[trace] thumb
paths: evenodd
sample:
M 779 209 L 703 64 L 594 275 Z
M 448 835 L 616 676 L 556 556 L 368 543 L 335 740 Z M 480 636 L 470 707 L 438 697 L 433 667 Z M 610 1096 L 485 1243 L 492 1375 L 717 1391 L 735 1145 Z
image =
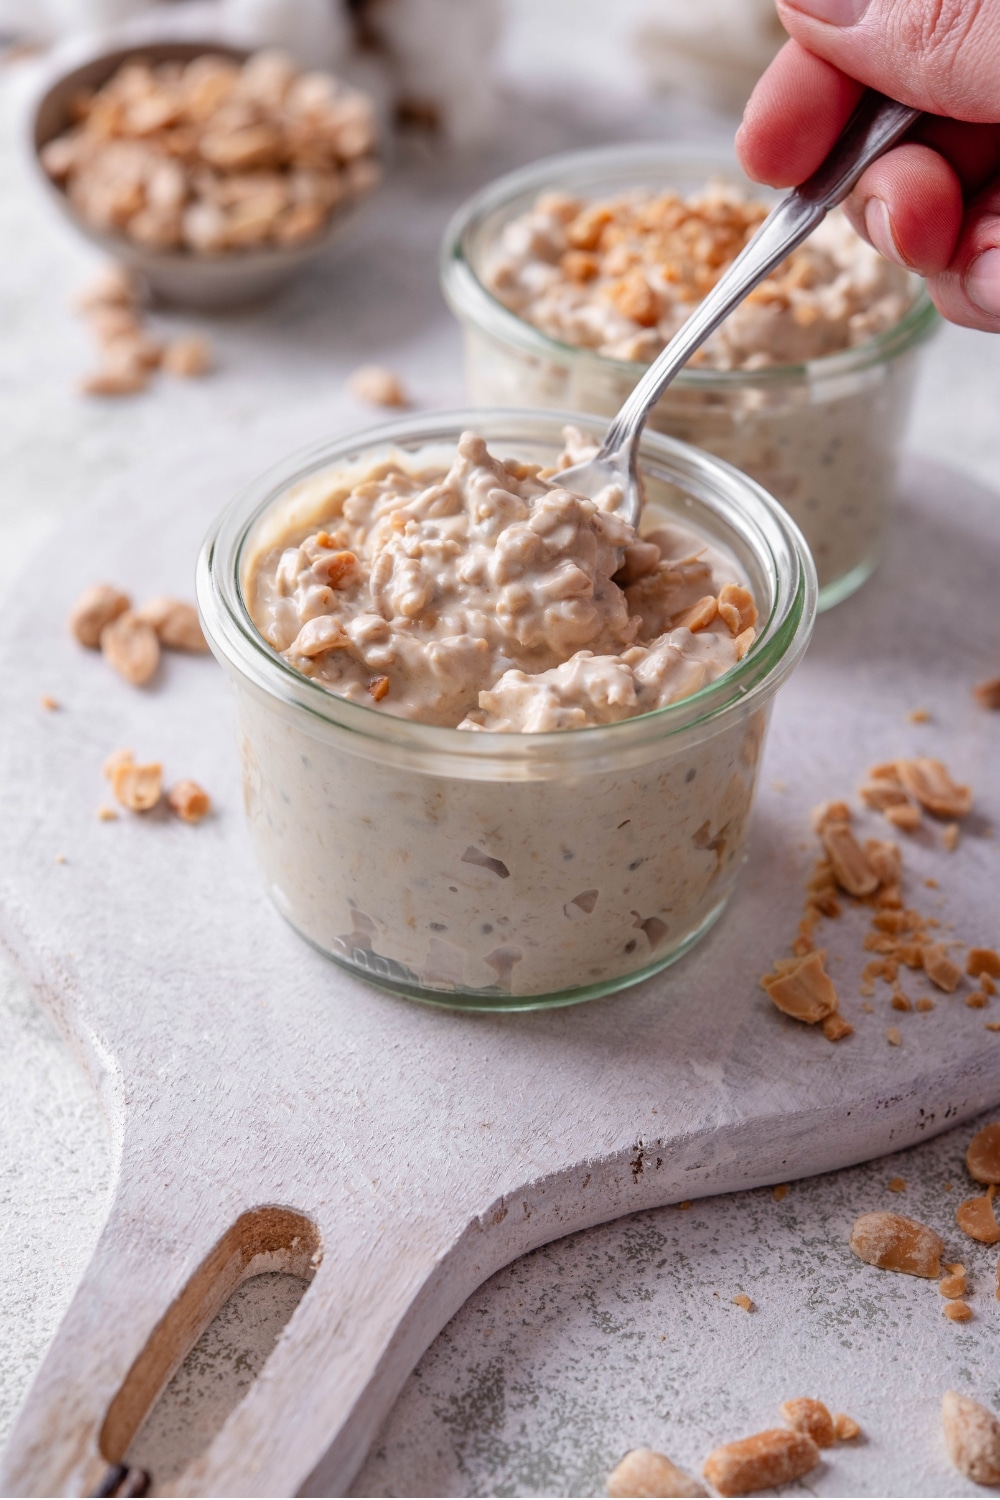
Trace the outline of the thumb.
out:
M 787 30 L 801 45 L 855 79 L 915 108 L 960 120 L 992 124 L 1000 120 L 1000 5 L 994 0 L 776 0 L 780 19 Z

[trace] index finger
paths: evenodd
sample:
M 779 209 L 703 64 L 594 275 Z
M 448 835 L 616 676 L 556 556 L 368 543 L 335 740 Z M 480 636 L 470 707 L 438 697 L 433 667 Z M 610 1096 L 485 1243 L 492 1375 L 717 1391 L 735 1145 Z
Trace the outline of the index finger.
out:
M 759 80 L 748 103 L 735 143 L 741 165 L 751 179 L 775 187 L 797 186 L 821 165 L 840 135 L 863 92 L 863 86 L 792 40 L 786 43 Z

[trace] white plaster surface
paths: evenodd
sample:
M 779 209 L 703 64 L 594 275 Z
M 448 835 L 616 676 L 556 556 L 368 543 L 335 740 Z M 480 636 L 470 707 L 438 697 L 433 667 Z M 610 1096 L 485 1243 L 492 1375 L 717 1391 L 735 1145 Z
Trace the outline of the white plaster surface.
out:
M 936 1433 L 936 1398 L 949 1383 L 996 1403 L 994 1256 L 964 1243 L 953 1252 L 974 1267 L 973 1324 L 947 1325 L 934 1286 L 876 1275 L 851 1260 L 843 1244 L 853 1214 L 881 1204 L 915 1212 L 945 1230 L 961 1180 L 964 1129 L 889 1161 L 797 1185 L 780 1205 L 765 1191 L 643 1213 L 545 1247 L 497 1274 L 475 1294 L 420 1361 L 354 1485 L 356 1494 L 599 1494 L 603 1475 L 626 1447 L 651 1442 L 693 1467 L 714 1442 L 771 1423 L 777 1399 L 809 1391 L 857 1415 L 870 1438 L 855 1450 L 838 1450 L 808 1488 L 818 1494 L 973 1494 L 946 1466 Z M 368 418 L 343 395 L 343 375 L 363 359 L 383 358 L 407 378 L 421 405 L 457 404 L 461 396 L 457 338 L 436 296 L 434 254 L 445 214 L 471 187 L 508 164 L 566 145 L 669 130 L 677 118 L 622 97 L 542 99 L 535 70 L 530 92 L 510 111 L 510 140 L 477 162 L 403 161 L 394 183 L 332 267 L 305 280 L 271 308 L 210 322 L 221 364 L 207 404 L 198 384 L 167 386 L 124 406 L 91 407 L 73 393 L 71 380 L 87 359 L 83 335 L 65 306 L 88 256 L 28 188 L 13 143 L 19 80 L 5 79 L 7 112 L 0 176 L 0 234 L 5 245 L 0 342 L 0 588 L 47 537 L 48 558 L 73 566 L 59 551 L 58 519 L 108 479 L 141 476 L 149 456 L 177 427 L 232 488 L 291 447 Z M 107 1207 L 108 1155 L 89 1087 L 24 988 L 4 969 L 0 1000 L 0 1440 L 82 1273 Z M 915 448 L 997 487 L 1000 360 L 986 337 L 950 329 L 932 350 L 911 437 Z M 399 261 L 376 260 L 385 276 L 377 309 L 367 297 L 367 247 L 397 228 Z M 600 52 L 599 7 L 586 7 L 589 24 L 574 31 L 573 60 L 590 81 Z M 513 63 L 540 23 L 524 4 L 521 37 L 507 44 Z M 728 1301 L 737 1289 L 753 1296 L 759 1310 L 748 1317 Z M 904 1199 L 887 1196 L 884 1183 L 899 1171 L 909 1182 Z M 948 513 L 947 477 L 942 476 L 942 516 Z M 173 314 L 163 326 L 188 326 Z

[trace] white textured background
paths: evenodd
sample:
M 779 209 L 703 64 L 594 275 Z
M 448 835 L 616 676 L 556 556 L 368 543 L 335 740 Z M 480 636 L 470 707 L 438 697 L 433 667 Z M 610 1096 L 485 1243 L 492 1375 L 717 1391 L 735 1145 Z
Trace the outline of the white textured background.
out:
M 492 1278 L 445 1329 L 413 1374 L 355 1486 L 357 1495 L 592 1494 L 627 1446 L 660 1445 L 694 1468 L 714 1443 L 772 1423 L 778 1400 L 808 1391 L 852 1412 L 867 1429 L 865 1443 L 835 1452 L 807 1489 L 827 1495 L 937 1495 L 975 1492 L 946 1466 L 937 1433 L 936 1400 L 949 1383 L 1000 1406 L 994 1253 L 951 1236 L 954 1252 L 973 1267 L 973 1324 L 946 1324 L 934 1285 L 874 1274 L 851 1259 L 844 1245 L 854 1215 L 883 1204 L 915 1213 L 945 1231 L 963 1182 L 964 1129 L 895 1159 L 795 1186 L 780 1205 L 766 1191 L 640 1215 L 541 1249 Z M 95 408 L 72 393 L 89 351 L 67 301 L 89 265 L 86 252 L 52 218 L 24 174 L 18 139 L 23 74 L 10 68 L 0 83 L 4 108 L 0 182 L 0 445 L 0 589 L 43 546 L 39 609 L 45 610 L 44 568 L 73 566 L 59 551 L 58 518 L 110 474 L 127 471 L 168 439 L 172 423 L 198 424 L 214 463 L 231 451 L 232 489 L 274 457 L 315 437 L 366 419 L 343 395 L 342 371 L 374 355 L 404 373 L 422 405 L 456 404 L 461 398 L 458 340 L 437 295 L 434 253 L 446 215 L 468 190 L 509 164 L 573 144 L 689 130 L 719 134 L 720 123 L 642 102 L 624 41 L 641 4 L 590 0 L 517 0 L 504 53 L 505 72 L 517 81 L 495 147 L 475 162 L 407 160 L 332 272 L 307 280 L 270 308 L 212 323 L 220 364 L 207 404 L 201 386 L 165 385 L 138 401 Z M 0 1443 L 97 1237 L 104 1210 L 108 1160 L 96 1104 L 50 1025 L 12 973 L 0 972 Z M 995 486 L 1000 459 L 1000 350 L 985 336 L 949 329 L 930 352 L 910 444 Z M 250 1376 L 272 1307 L 263 1288 L 198 1350 L 161 1424 L 185 1423 L 205 1396 L 218 1402 Z M 365 238 L 399 233 L 399 274 L 373 304 L 363 296 Z M 759 1309 L 749 1317 L 730 1302 L 735 1291 L 749 1292 Z M 908 1180 L 906 1196 L 888 1195 L 885 1183 L 898 1172 Z M 241 1348 L 246 1369 L 232 1373 L 231 1349 Z M 260 410 L 262 383 L 272 399 Z

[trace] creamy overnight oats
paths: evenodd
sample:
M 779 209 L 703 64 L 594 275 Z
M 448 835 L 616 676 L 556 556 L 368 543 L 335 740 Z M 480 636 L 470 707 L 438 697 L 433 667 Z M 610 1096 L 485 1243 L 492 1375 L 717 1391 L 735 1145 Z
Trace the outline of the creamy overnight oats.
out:
M 575 153 L 538 164 L 493 184 L 461 210 L 445 238 L 443 269 L 445 292 L 464 327 L 470 395 L 486 405 L 536 403 L 610 415 L 759 225 L 768 208 L 732 167 L 721 176 L 719 162 L 685 160 L 663 147 Z M 815 556 L 823 605 L 836 602 L 860 584 L 877 561 L 914 373 L 912 351 L 933 326 L 934 312 L 915 279 L 881 259 L 836 212 L 718 330 L 660 399 L 650 424 L 714 453 L 748 473 L 775 495 L 802 528 Z
M 800 537 L 775 504 L 749 480 L 656 435 L 642 446 L 647 508 L 640 537 L 613 511 L 614 492 L 591 502 L 559 487 L 563 419 L 540 414 L 481 413 L 398 423 L 294 461 L 231 507 L 202 557 L 198 595 L 208 639 L 238 686 L 246 806 L 258 858 L 278 909 L 321 950 L 387 987 L 444 1003 L 506 1008 L 588 999 L 648 974 L 687 950 L 721 911 L 739 869 L 770 699 L 806 644 L 814 606 L 812 569 Z M 571 458 L 598 430 L 586 421 Z

